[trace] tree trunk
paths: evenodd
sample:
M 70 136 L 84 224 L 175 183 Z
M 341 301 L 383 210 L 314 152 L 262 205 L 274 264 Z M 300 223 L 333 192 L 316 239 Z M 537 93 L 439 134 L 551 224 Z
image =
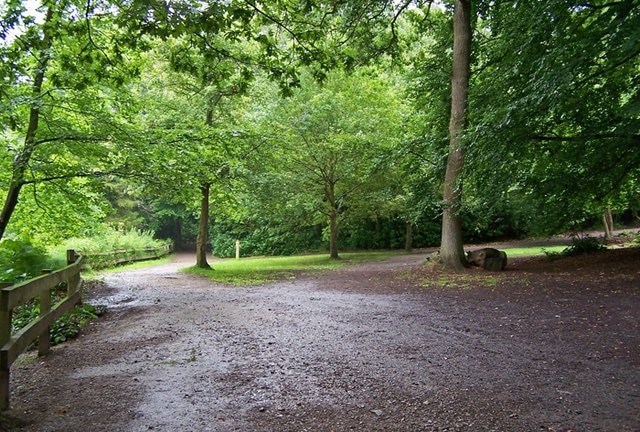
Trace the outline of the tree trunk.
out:
M 608 207 L 604 209 L 603 216 L 603 223 L 604 227 L 605 239 L 607 241 L 612 240 L 613 236 L 613 222 L 612 215 L 611 211 L 609 207 Z
M 406 230 L 405 247 L 405 251 L 410 252 L 412 251 L 412 223 L 410 222 L 406 222 Z
M 339 259 L 338 246 L 338 224 L 337 220 L 338 216 L 336 209 L 332 209 L 329 217 L 330 219 L 330 240 L 329 244 L 330 256 L 331 259 Z
M 325 194 L 326 199 L 329 206 L 329 210 L 328 214 L 329 218 L 330 235 L 329 242 L 329 251 L 331 259 L 339 259 L 338 246 L 338 216 L 339 216 L 335 198 L 335 185 L 332 180 L 329 180 L 326 185 Z
M 207 261 L 208 222 L 209 216 L 209 204 L 210 184 L 206 183 L 200 186 L 201 194 L 201 204 L 199 224 L 196 245 L 196 266 L 200 268 L 207 269 L 211 268 Z
M 467 123 L 468 91 L 469 86 L 472 36 L 471 29 L 471 7 L 470 0 L 456 0 L 453 21 L 454 40 L 453 53 L 451 113 L 449 126 L 450 144 L 445 176 L 443 196 L 443 214 L 440 256 L 443 264 L 447 267 L 455 269 L 460 269 L 468 265 L 464 253 L 462 238 L 462 222 L 460 213 L 462 197 L 462 183 L 460 178 L 464 164 L 464 153 L 462 139 Z
M 608 206 L 606 209 L 606 215 L 608 224 L 611 232 L 611 236 L 613 237 L 614 229 L 613 218 L 611 210 Z
M 10 184 L 0 216 L 0 241 L 3 237 L 6 229 L 18 203 L 21 190 L 25 182 L 25 174 L 27 170 L 32 156 L 37 146 L 36 139 L 36 134 L 39 122 L 40 114 L 38 101 L 42 94 L 42 87 L 47 67 L 50 57 L 50 49 L 52 45 L 51 37 L 48 31 L 49 24 L 53 17 L 53 7 L 50 6 L 47 11 L 45 22 L 42 27 L 44 32 L 38 65 L 34 79 L 32 90 L 33 101 L 29 115 L 29 122 L 27 130 L 23 149 L 19 151 L 14 159 L 13 164 L 12 178 Z

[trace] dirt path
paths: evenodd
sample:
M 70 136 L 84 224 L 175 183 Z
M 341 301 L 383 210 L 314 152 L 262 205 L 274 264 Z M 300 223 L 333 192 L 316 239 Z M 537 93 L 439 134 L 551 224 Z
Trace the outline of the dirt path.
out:
M 32 422 L 16 431 L 39 431 L 325 431 L 640 431 L 640 250 L 624 254 L 600 256 L 601 263 L 573 261 L 552 265 L 539 260 L 511 261 L 509 271 L 497 274 L 478 271 L 451 276 L 420 266 L 425 255 L 410 255 L 386 261 L 259 287 L 231 288 L 176 272 L 192 260 L 108 275 L 103 286 L 92 294 L 97 302 L 111 304 L 107 316 L 91 324 L 79 339 L 57 347 L 44 360 L 27 353 L 12 370 L 12 416 Z

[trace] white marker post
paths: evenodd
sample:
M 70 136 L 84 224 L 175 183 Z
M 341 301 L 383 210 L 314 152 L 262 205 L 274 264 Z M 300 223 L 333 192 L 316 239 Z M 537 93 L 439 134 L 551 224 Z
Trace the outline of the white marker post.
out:
M 239 259 L 240 255 L 240 241 L 238 240 L 236 240 L 235 250 L 236 252 L 236 259 Z

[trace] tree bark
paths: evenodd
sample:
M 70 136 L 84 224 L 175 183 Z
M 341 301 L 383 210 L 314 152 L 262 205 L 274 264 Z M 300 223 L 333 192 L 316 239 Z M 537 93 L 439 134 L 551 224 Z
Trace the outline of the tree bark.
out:
M 329 251 L 331 259 L 339 259 L 338 246 L 338 217 L 339 215 L 335 198 L 335 184 L 331 178 L 327 182 L 325 192 L 327 201 L 329 205 L 329 213 L 328 211 L 330 232 L 329 243 Z
M 452 96 L 449 129 L 450 140 L 448 157 L 445 176 L 443 196 L 443 213 L 440 255 L 443 264 L 448 268 L 459 269 L 468 266 L 463 247 L 462 234 L 462 219 L 460 213 L 462 198 L 462 187 L 461 176 L 464 165 L 464 153 L 462 138 L 467 125 L 468 92 L 470 75 L 471 47 L 472 38 L 471 27 L 471 0 L 456 0 L 453 21 L 454 42 L 453 51 L 452 86 Z
M 20 192 L 25 183 L 25 174 L 27 170 L 32 156 L 37 146 L 36 137 L 40 116 L 39 104 L 42 93 L 42 88 L 48 63 L 50 58 L 50 52 L 52 45 L 52 40 L 51 36 L 47 30 L 53 17 L 53 8 L 51 5 L 47 11 L 45 22 L 42 27 L 44 32 L 41 46 L 40 47 L 40 55 L 32 88 L 32 104 L 29 115 L 29 121 L 24 143 L 23 149 L 19 151 L 13 161 L 12 176 L 11 180 L 0 216 L 0 240 L 2 239 L 11 218 L 18 204 Z
M 603 221 L 605 237 L 605 240 L 610 241 L 613 237 L 613 222 L 611 210 L 608 206 L 607 208 L 604 209 L 603 216 Z
M 406 222 L 406 230 L 405 247 L 405 251 L 409 252 L 412 251 L 412 223 L 410 222 Z
M 335 208 L 331 210 L 329 218 L 330 218 L 330 240 L 329 244 L 330 256 L 331 259 L 339 259 L 338 246 L 338 239 L 337 241 L 338 233 L 338 224 L 337 220 L 338 216 L 337 211 Z
M 198 268 L 209 269 L 211 268 L 207 261 L 207 250 L 208 230 L 209 208 L 210 183 L 205 183 L 200 186 L 201 194 L 201 204 L 199 224 L 196 245 L 196 265 Z

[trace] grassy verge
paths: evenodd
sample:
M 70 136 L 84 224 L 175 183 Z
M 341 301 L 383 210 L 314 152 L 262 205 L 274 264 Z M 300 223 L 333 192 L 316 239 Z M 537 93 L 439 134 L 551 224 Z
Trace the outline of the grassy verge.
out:
M 505 248 L 504 250 L 509 258 L 521 257 L 538 256 L 546 255 L 551 254 L 558 254 L 565 250 L 568 247 L 565 245 L 560 245 L 556 246 L 542 246 L 519 248 Z
M 213 270 L 190 267 L 182 270 L 187 273 L 205 276 L 213 281 L 237 286 L 262 284 L 284 279 L 294 278 L 294 272 L 311 272 L 335 269 L 348 265 L 366 262 L 380 261 L 398 254 L 397 252 L 365 252 L 361 253 L 343 253 L 340 260 L 331 260 L 328 255 L 309 255 L 282 257 L 245 258 L 237 260 L 229 259 L 212 263 Z

